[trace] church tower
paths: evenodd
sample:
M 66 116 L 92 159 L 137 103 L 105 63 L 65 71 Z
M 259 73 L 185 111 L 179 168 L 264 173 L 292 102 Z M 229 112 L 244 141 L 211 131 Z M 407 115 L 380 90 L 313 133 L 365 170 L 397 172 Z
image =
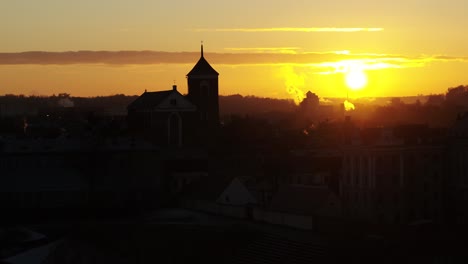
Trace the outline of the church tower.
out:
M 201 46 L 201 57 L 191 71 L 187 74 L 188 88 L 188 97 L 191 102 L 197 106 L 197 115 L 198 123 L 202 125 L 206 129 L 213 131 L 219 126 L 218 79 L 219 73 L 215 70 L 212 67 L 206 60 L 203 53 L 203 43 Z

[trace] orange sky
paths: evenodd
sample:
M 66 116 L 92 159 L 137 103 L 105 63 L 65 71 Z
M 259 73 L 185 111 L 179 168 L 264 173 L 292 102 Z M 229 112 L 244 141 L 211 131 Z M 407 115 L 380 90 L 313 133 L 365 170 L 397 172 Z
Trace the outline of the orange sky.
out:
M 66 92 L 76 96 L 108 95 L 117 93 L 140 94 L 146 89 L 150 91 L 169 89 L 175 80 L 182 92 L 186 92 L 185 76 L 198 59 L 200 40 L 204 40 L 206 58 L 220 74 L 220 93 L 292 98 L 291 92 L 304 93 L 310 90 L 322 97 L 344 96 L 348 91 L 351 97 L 366 96 L 400 96 L 422 94 L 443 93 L 449 87 L 468 83 L 468 35 L 466 35 L 468 0 L 433 1 L 410 0 L 380 1 L 363 0 L 357 1 L 279 1 L 241 0 L 228 3 L 213 0 L 197 1 L 140 1 L 108 0 L 56 1 L 50 0 L 36 1 L 18 0 L 0 2 L 0 94 L 48 95 Z M 345 75 L 357 68 L 367 76 L 367 84 L 359 91 L 350 90 L 345 81 Z

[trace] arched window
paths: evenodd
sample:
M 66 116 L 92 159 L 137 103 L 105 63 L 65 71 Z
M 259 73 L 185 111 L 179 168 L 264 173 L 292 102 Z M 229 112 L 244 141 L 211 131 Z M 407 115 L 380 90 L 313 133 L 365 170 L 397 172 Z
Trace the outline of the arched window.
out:
M 200 86 L 200 90 L 201 96 L 208 96 L 210 93 L 210 86 L 208 81 L 204 80 L 202 82 L 201 80 Z
M 177 113 L 171 113 L 168 119 L 168 144 L 171 146 L 182 146 L 182 121 L 180 115 Z

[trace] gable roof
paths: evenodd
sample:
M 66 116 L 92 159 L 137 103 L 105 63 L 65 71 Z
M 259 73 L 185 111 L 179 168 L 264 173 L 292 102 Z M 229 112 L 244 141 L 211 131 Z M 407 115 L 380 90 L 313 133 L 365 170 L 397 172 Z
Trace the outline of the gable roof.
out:
M 127 109 L 147 109 L 151 108 L 160 103 L 172 93 L 176 91 L 170 90 L 166 90 L 168 91 L 149 92 L 145 92 L 141 95 L 134 101 L 128 105 Z
M 201 47 L 201 56 L 199 60 L 193 68 L 187 75 L 187 76 L 202 75 L 214 75 L 218 76 L 219 74 L 216 70 L 215 71 L 209 63 L 208 63 L 204 57 L 203 52 L 203 44 Z
M 217 200 L 218 203 L 230 204 L 235 205 L 256 204 L 257 202 L 256 198 L 239 178 L 236 177 L 231 181 L 225 189 L 220 195 Z

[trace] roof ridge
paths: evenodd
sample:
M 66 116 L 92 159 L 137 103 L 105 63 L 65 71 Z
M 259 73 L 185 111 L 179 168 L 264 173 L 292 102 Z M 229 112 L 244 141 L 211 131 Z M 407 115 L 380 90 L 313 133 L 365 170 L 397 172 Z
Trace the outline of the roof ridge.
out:
M 162 90 L 164 91 L 160 91 L 148 92 L 146 91 L 136 99 L 127 106 L 128 109 L 133 108 L 147 108 L 151 105 L 159 104 L 161 102 L 168 96 L 172 93 L 176 92 L 180 94 L 181 93 L 176 90 Z

